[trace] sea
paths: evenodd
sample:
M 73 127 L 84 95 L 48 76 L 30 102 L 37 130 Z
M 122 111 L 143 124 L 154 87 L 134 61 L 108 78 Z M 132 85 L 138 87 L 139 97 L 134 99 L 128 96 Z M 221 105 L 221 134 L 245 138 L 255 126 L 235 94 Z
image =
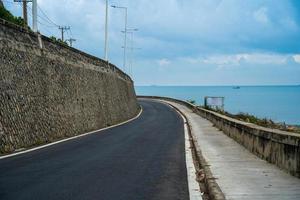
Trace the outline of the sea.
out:
M 222 86 L 135 86 L 135 88 L 137 95 L 143 95 L 162 96 L 175 98 L 183 100 L 194 100 L 199 105 L 204 105 L 204 96 L 224 97 L 224 109 L 229 112 L 234 114 L 241 113 L 246 113 L 254 115 L 261 118 L 267 118 L 277 122 L 284 122 L 291 125 L 300 125 L 300 85 L 298 86 Z

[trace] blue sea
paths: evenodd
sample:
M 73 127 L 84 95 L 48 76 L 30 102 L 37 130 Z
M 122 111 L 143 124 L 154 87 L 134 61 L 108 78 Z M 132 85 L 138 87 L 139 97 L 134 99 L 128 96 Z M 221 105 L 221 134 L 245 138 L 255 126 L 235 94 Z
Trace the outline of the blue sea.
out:
M 240 89 L 235 89 L 231 86 L 137 86 L 135 87 L 137 95 L 150 95 L 171 97 L 183 100 L 195 100 L 197 105 L 203 105 L 205 95 L 206 96 L 220 96 L 225 97 L 225 110 L 234 114 L 241 112 L 252 114 L 259 117 L 271 119 L 277 122 L 284 122 L 288 124 L 300 125 L 300 86 L 240 86 Z

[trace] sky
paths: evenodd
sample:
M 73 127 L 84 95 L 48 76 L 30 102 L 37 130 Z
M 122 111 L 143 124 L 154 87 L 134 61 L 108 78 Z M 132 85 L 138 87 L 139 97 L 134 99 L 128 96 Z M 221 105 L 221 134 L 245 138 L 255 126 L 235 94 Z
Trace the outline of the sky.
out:
M 109 8 L 109 61 L 131 75 L 136 85 L 296 85 L 300 85 L 300 1 L 296 0 L 163 0 L 110 0 L 109 5 L 124 6 L 128 8 L 128 28 L 138 28 L 138 31 L 134 32 L 132 41 L 129 33 L 128 37 L 127 60 L 125 70 L 123 66 L 123 51 L 125 15 L 122 9 Z M 105 0 L 38 0 L 39 10 L 39 31 L 48 36 L 60 37 L 60 32 L 56 25 L 70 26 L 72 30 L 66 33 L 67 38 L 72 37 L 76 39 L 74 47 L 101 58 L 104 56 Z M 4 4 L 14 15 L 22 15 L 20 3 L 12 3 L 14 0 L 3 0 Z M 132 70 L 129 69 L 132 62 Z M 29 2 L 29 13 L 31 6 Z

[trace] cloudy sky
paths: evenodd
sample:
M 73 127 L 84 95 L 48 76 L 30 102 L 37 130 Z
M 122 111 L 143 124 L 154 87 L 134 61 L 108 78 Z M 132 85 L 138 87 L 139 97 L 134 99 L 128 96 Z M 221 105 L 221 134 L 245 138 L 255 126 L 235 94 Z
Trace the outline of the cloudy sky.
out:
M 130 61 L 133 60 L 133 78 L 136 85 L 267 85 L 300 84 L 300 1 L 295 0 L 152 0 L 110 0 L 110 5 L 128 6 L 128 27 L 140 29 L 134 35 L 133 44 L 134 48 L 132 57 L 128 48 L 126 72 L 128 72 Z M 105 0 L 38 0 L 39 6 L 39 26 L 42 34 L 60 36 L 58 28 L 53 24 L 71 26 L 72 33 L 68 33 L 67 37 L 73 36 L 76 40 L 75 47 L 94 55 L 103 58 Z M 109 57 L 111 62 L 122 68 L 123 64 L 122 49 L 123 42 L 124 14 L 123 10 L 110 8 L 109 13 Z M 6 7 L 16 15 L 21 15 L 21 6 L 17 3 L 12 3 L 13 0 L 3 0 Z M 131 45 L 131 40 L 127 41 Z

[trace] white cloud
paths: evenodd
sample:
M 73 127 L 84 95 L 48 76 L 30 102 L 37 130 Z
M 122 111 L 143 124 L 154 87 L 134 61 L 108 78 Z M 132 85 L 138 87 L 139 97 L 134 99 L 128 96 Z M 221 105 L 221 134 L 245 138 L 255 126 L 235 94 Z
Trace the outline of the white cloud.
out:
M 157 61 L 160 67 L 161 66 L 167 66 L 171 64 L 171 61 L 167 59 L 163 58 L 164 59 L 161 59 Z
M 286 63 L 287 58 L 288 60 L 289 55 L 281 54 L 276 54 L 260 53 L 256 53 L 254 54 L 243 54 L 242 53 L 241 58 L 243 58 L 245 62 L 247 62 L 255 64 L 269 64 L 278 65 Z
M 212 64 L 220 66 L 227 65 L 239 65 L 240 55 L 211 55 L 213 56 L 209 56 L 204 59 L 203 58 L 203 63 L 206 64 Z
M 298 66 L 295 66 L 295 62 L 300 63 L 299 45 L 300 31 L 299 24 L 297 20 L 297 11 L 291 6 L 290 1 L 271 1 L 251 0 L 247 1 L 235 0 L 191 0 L 187 1 L 179 0 L 129 0 L 115 1 L 111 0 L 110 3 L 128 7 L 128 26 L 140 29 L 135 35 L 134 46 L 142 49 L 134 52 L 134 60 L 137 72 L 136 77 L 154 76 L 158 70 L 162 70 L 161 77 L 156 78 L 158 82 L 166 80 L 166 75 L 170 75 L 170 80 L 176 73 L 184 81 L 191 81 L 190 76 L 199 76 L 198 74 L 207 73 L 203 81 L 214 80 L 217 75 L 213 72 L 209 73 L 217 67 L 232 70 L 237 73 L 244 73 L 244 69 L 248 67 L 250 71 L 261 70 L 265 67 L 272 71 L 277 67 L 281 70 L 279 75 L 289 72 L 293 75 L 299 72 L 285 70 L 284 66 L 298 67 L 293 69 L 300 70 Z M 103 58 L 105 5 L 105 0 L 39 0 L 39 5 L 51 20 L 60 25 L 71 26 L 73 36 L 77 41 L 74 47 Z M 109 8 L 109 55 L 110 61 L 118 66 L 123 66 L 123 41 L 124 36 L 121 32 L 124 28 L 124 14 L 122 10 Z M 39 18 L 41 22 L 49 26 L 40 26 L 42 33 L 61 37 L 58 28 Z M 21 6 L 16 3 L 14 12 L 21 14 Z M 263 81 L 272 79 L 277 80 L 277 76 L 269 77 L 264 76 Z M 168 65 L 172 65 L 172 72 L 166 72 Z M 299 75 L 293 79 L 300 82 Z M 285 76 L 286 80 L 290 81 L 290 76 Z M 220 74 L 223 78 L 224 69 Z M 193 81 L 198 83 L 198 77 Z M 247 78 L 248 74 L 240 78 Z M 43 16 L 40 10 L 38 15 Z M 66 32 L 66 38 L 70 36 Z M 143 70 L 137 71 L 143 66 Z M 144 82 L 141 78 L 139 83 Z M 228 82 L 233 80 L 229 77 Z M 130 38 L 127 39 L 130 45 Z
M 188 62 L 192 61 L 195 63 L 200 63 L 214 65 L 220 66 L 222 67 L 227 65 L 236 66 L 244 64 L 242 63 L 257 64 L 265 65 L 269 64 L 274 65 L 278 65 L 285 64 L 290 56 L 289 54 L 280 54 L 260 53 L 245 53 L 241 54 L 227 54 L 209 55 L 203 58 L 188 58 L 184 60 Z M 294 57 L 295 61 L 297 58 L 300 63 L 300 55 L 295 55 Z
M 296 55 L 293 56 L 294 61 L 300 64 L 300 54 L 298 54 Z
M 253 13 L 254 18 L 259 22 L 263 24 L 267 24 L 269 22 L 268 13 L 268 9 L 266 7 L 262 7 L 260 8 Z

